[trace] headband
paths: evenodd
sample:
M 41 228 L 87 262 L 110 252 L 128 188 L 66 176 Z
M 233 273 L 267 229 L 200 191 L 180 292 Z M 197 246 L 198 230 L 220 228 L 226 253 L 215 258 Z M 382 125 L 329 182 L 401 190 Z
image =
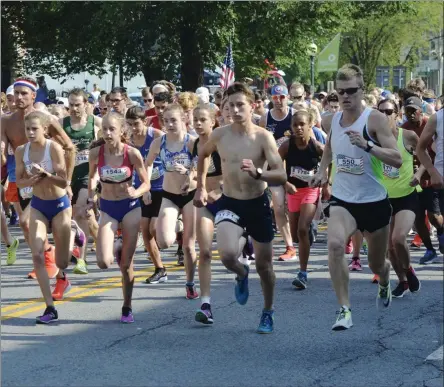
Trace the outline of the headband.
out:
M 14 88 L 18 86 L 22 86 L 30 88 L 34 93 L 35 91 L 36 93 L 37 89 L 36 85 L 31 82 L 26 80 L 18 79 L 14 84 Z
M 167 88 L 165 85 L 161 84 L 155 84 L 152 89 L 154 90 L 154 88 L 161 88 L 165 91 L 162 92 L 169 92 L 168 86 Z

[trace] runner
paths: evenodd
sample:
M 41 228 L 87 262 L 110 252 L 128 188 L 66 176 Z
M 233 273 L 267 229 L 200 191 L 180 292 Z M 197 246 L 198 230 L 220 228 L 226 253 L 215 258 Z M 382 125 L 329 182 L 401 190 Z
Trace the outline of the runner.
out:
M 67 268 L 71 254 L 70 248 L 71 244 L 71 208 L 66 189 L 68 185 L 63 150 L 61 146 L 55 142 L 45 138 L 45 133 L 50 124 L 50 117 L 43 112 L 31 112 L 25 116 L 26 135 L 29 141 L 27 144 L 18 147 L 15 152 L 16 164 L 17 184 L 19 188 L 33 187 L 33 194 L 30 207 L 29 245 L 31 249 L 35 272 L 46 306 L 44 313 L 36 318 L 37 323 L 47 324 L 58 320 L 58 314 L 54 306 L 53 295 L 51 291 L 49 277 L 45 268 L 44 245 L 51 227 L 56 249 L 55 254 L 57 267 L 62 271 L 61 276 L 57 279 L 58 284 L 63 283 L 62 295 L 70 290 L 71 285 L 63 270 Z
M 248 285 L 249 266 L 241 264 L 238 260 L 241 249 L 238 242 L 246 229 L 253 239 L 257 271 L 260 277 L 264 296 L 264 307 L 257 333 L 271 333 L 273 329 L 274 314 L 273 305 L 275 278 L 272 261 L 272 243 L 274 236 L 270 206 L 265 190 L 267 182 L 279 186 L 286 183 L 286 174 L 277 150 L 276 143 L 271 134 L 250 122 L 255 101 L 253 92 L 243 83 L 236 82 L 227 89 L 230 109 L 234 124 L 214 130 L 199 155 L 197 180 L 199 188 L 195 196 L 195 205 L 200 208 L 206 205 L 208 200 L 206 181 L 211 154 L 216 151 L 220 154 L 222 164 L 223 182 L 223 194 L 215 222 L 217 226 L 217 245 L 224 267 L 237 274 L 235 292 L 237 302 L 243 306 L 247 303 L 249 294 Z M 261 167 L 267 162 L 271 170 L 262 171 Z
M 34 111 L 33 105 L 36 95 L 37 85 L 36 81 L 29 77 L 21 77 L 15 81 L 14 86 L 15 100 L 17 111 L 13 114 L 1 117 L 2 152 L 6 152 L 10 144 L 13 151 L 18 147 L 27 143 L 28 141 L 26 136 L 24 119 L 25 115 Z M 73 172 L 75 156 L 75 148 L 71 141 L 54 117 L 48 116 L 50 120 L 48 124 L 48 130 L 47 134 L 63 147 L 65 155 L 66 175 L 68 180 L 70 180 Z M 23 212 L 19 219 L 21 228 L 26 241 L 28 241 L 29 229 L 29 217 L 30 213 L 28 205 L 32 196 L 32 190 L 25 188 L 18 191 L 20 206 Z M 59 272 L 55 262 L 54 248 L 49 245 L 45 237 L 45 265 L 50 278 L 54 278 Z M 63 281 L 56 285 L 55 293 L 56 297 L 63 297 L 63 292 L 58 291 L 63 289 Z M 28 278 L 36 278 L 36 274 L 33 270 L 28 276 Z M 70 187 L 66 189 L 69 197 L 73 197 Z
M 102 123 L 102 119 L 86 113 L 87 96 L 82 89 L 76 88 L 70 91 L 68 95 L 70 116 L 60 119 L 60 124 L 75 146 L 77 150 L 75 162 L 75 166 L 70 184 L 73 193 L 72 200 L 72 206 L 73 218 L 85 235 L 87 241 L 91 234 L 94 240 L 97 240 L 98 225 L 96 219 L 92 210 L 86 211 L 88 195 L 89 161 L 89 146 L 92 141 L 96 139 Z M 73 271 L 76 274 L 88 274 L 86 262 L 86 249 L 84 249 L 84 255 L 79 257 Z
M 196 223 L 197 237 L 199 248 L 199 263 L 198 268 L 201 296 L 201 307 L 197 312 L 195 316 L 195 320 L 204 324 L 213 324 L 214 320 L 212 315 L 210 294 L 211 274 L 212 244 L 214 233 L 214 219 L 219 208 L 223 182 L 220 156 L 217 152 L 213 152 L 210 157 L 210 161 L 206 178 L 206 186 L 208 190 L 208 202 L 206 206 L 197 209 L 197 219 Z M 193 146 L 193 167 L 197 169 L 198 156 L 207 142 L 215 124 L 215 115 L 214 110 L 207 106 L 198 105 L 194 110 L 194 127 L 199 135 Z
M 195 288 L 194 281 L 196 263 L 195 242 L 196 212 L 192 200 L 194 196 L 196 183 L 190 170 L 192 166 L 192 159 L 193 139 L 185 130 L 185 117 L 182 107 L 177 103 L 166 106 L 163 116 L 165 125 L 166 135 L 153 141 L 145 163 L 148 173 L 148 180 L 152 175 L 153 164 L 156 158 L 160 156 L 165 173 L 163 184 L 163 197 L 156 228 L 156 238 L 158 245 L 161 249 L 170 247 L 176 239 L 176 224 L 179 213 L 182 212 L 183 222 L 183 247 L 186 278 L 186 299 L 193 299 L 198 298 L 198 294 Z M 144 198 L 145 203 L 150 204 L 152 199 L 149 191 Z
M 273 108 L 268 111 L 262 118 L 259 125 L 270 131 L 275 139 L 278 148 L 287 139 L 286 134 L 289 134 L 291 129 L 291 119 L 294 112 L 288 105 L 288 91 L 286 87 L 281 85 L 274 85 L 271 92 L 273 103 Z M 293 245 L 288 218 L 287 219 L 285 201 L 286 195 L 285 190 L 283 186 L 277 186 L 269 185 L 272 196 L 273 209 L 278 228 L 286 245 L 286 250 L 278 259 L 284 261 L 296 259 L 296 250 Z
M 154 284 L 167 281 L 168 279 L 166 270 L 162 262 L 159 249 L 155 239 L 156 231 L 156 224 L 162 200 L 162 186 L 164 173 L 160 159 L 157 158 L 154 162 L 153 172 L 151 176 L 151 194 L 152 202 L 147 206 L 143 201 L 141 196 L 140 201 L 142 217 L 141 222 L 141 229 L 145 247 L 155 267 L 155 271 L 145 282 L 148 284 Z M 132 143 L 140 152 L 145 161 L 152 143 L 155 139 L 160 137 L 164 134 L 159 130 L 146 126 L 146 118 L 144 109 L 140 107 L 131 107 L 126 114 L 126 124 L 131 128 L 132 136 Z M 139 188 L 141 184 L 139 176 L 135 174 L 133 184 L 135 189 Z
M 140 151 L 126 144 L 125 131 L 125 119 L 119 114 L 111 111 L 103 119 L 102 124 L 103 138 L 96 141 L 90 146 L 89 161 L 88 210 L 93 208 L 95 193 L 95 176 L 98 171 L 101 183 L 100 216 L 97 244 L 97 263 L 100 269 L 107 269 L 112 265 L 113 261 L 114 236 L 120 224 L 122 229 L 122 245 L 120 250 L 115 253 L 122 275 L 123 302 L 121 323 L 134 323 L 134 318 L 132 311 L 132 295 L 134 283 L 134 276 L 133 259 L 136 248 L 141 218 L 141 212 L 139 198 L 147 191 L 148 187 L 147 177 Z M 134 169 L 142 183 L 136 190 L 132 185 Z
M 440 212 L 442 217 L 444 213 L 444 183 L 443 179 L 444 173 L 444 136 L 443 132 L 444 120 L 444 110 L 440 109 L 438 112 L 431 116 L 424 129 L 420 137 L 417 149 L 418 158 L 429 173 L 432 187 L 436 190 L 436 196 L 439 201 Z M 436 227 L 437 233 L 439 244 L 439 251 L 444 254 L 444 232 L 443 227 Z M 434 139 L 435 143 L 436 153 L 434 164 L 429 154 L 426 150 L 429 145 Z
M 109 95 L 109 100 L 113 111 L 125 116 L 127 109 L 128 96 L 125 88 L 121 87 L 114 87 L 111 91 Z
M 312 137 L 311 117 L 309 111 L 299 110 L 292 116 L 292 135 L 287 141 L 283 143 L 279 149 L 279 153 L 285 164 L 287 176 L 287 182 L 285 186 L 287 194 L 288 209 L 290 214 L 290 225 L 293 238 L 298 240 L 299 244 L 299 250 L 300 270 L 293 282 L 294 286 L 299 289 L 307 289 L 307 268 L 311 245 L 309 235 L 312 222 L 316 212 L 320 196 L 320 189 L 308 187 L 308 182 L 314 175 L 317 171 L 318 165 L 323 153 L 324 146 Z
M 413 225 L 418 206 L 418 195 L 415 187 L 419 182 L 425 169 L 422 165 L 415 174 L 413 164 L 413 157 L 418 141 L 418 137 L 414 132 L 397 128 L 396 119 L 398 112 L 398 108 L 395 102 L 388 100 L 381 100 L 378 104 L 378 110 L 382 113 L 386 114 L 389 119 L 391 128 L 394 136 L 397 141 L 397 145 L 402 157 L 402 165 L 399 169 L 383 163 L 383 183 L 387 190 L 391 205 L 393 209 L 391 223 L 389 241 L 389 257 L 392 265 L 398 277 L 399 281 L 398 285 L 392 292 L 392 297 L 401 298 L 409 290 L 413 293 L 419 291 L 421 285 L 411 265 L 409 249 L 407 242 L 407 236 Z
M 13 265 L 16 260 L 16 252 L 18 248 L 19 244 L 19 240 L 12 237 L 8 229 L 6 217 L 4 211 L 3 206 L 0 202 L 1 210 L 1 233 L 2 241 L 5 243 L 7 252 L 7 265 Z
M 338 71 L 336 79 L 340 105 L 343 111 L 324 118 L 323 126 L 329 134 L 329 140 L 326 144 L 318 174 L 312 179 L 311 186 L 319 186 L 327 181 L 327 167 L 333 162 L 333 181 L 328 235 L 329 269 L 340 308 L 333 330 L 341 330 L 351 328 L 352 322 L 349 295 L 349 273 L 344 254 L 345 246 L 348 239 L 356 230 L 362 231 L 368 243 L 368 259 L 371 270 L 380 277 L 377 299 L 377 305 L 386 308 L 391 304 L 391 291 L 389 278 L 390 264 L 386 259 L 391 213 L 391 209 L 386 190 L 382 183 L 382 162 L 397 168 L 401 167 L 402 160 L 386 118 L 382 113 L 370 108 L 364 108 L 361 103 L 363 95 L 363 75 L 361 69 L 355 65 L 347 64 Z

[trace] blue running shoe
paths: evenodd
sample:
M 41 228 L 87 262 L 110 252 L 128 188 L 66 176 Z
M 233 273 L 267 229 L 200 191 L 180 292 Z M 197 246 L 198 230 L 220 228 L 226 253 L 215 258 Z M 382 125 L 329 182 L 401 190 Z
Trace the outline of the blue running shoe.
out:
M 237 301 L 240 305 L 244 305 L 247 303 L 249 295 L 248 282 L 249 266 L 245 265 L 244 266 L 247 274 L 246 275 L 243 279 L 238 279 L 240 278 L 236 277 L 237 282 L 235 286 L 235 296 Z
M 426 250 L 426 252 L 422 258 L 420 259 L 419 263 L 423 265 L 430 263 L 432 263 L 433 260 L 437 258 L 437 254 L 435 250 Z
M 306 289 L 308 280 L 307 281 L 307 277 L 306 273 L 305 275 L 301 272 L 299 272 L 296 278 L 293 280 L 292 285 L 299 289 Z
M 260 323 L 257 329 L 257 333 L 262 334 L 267 334 L 272 333 L 274 329 L 273 324 L 274 326 L 274 311 L 270 310 L 272 311 L 263 310 L 263 312 L 261 318 Z
M 11 216 L 9 221 L 9 225 L 12 226 L 16 225 L 18 222 L 18 217 L 16 213 L 14 211 Z

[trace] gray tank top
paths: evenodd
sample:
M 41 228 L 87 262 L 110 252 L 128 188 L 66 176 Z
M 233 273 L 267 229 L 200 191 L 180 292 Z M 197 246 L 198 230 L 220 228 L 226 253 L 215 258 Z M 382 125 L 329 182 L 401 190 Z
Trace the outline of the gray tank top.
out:
M 436 153 L 434 165 L 440 174 L 444 177 L 444 110 L 442 109 L 436 113 L 437 120 L 436 123 L 436 138 L 435 136 Z
M 336 112 L 332 120 L 331 129 L 331 137 L 332 161 L 333 167 L 332 174 L 333 178 L 332 195 L 341 200 L 351 203 L 368 203 L 382 200 L 387 197 L 387 191 L 383 184 L 383 165 L 381 161 L 369 153 L 358 147 L 351 144 L 348 136 L 344 131 L 351 130 L 358 132 L 367 140 L 371 140 L 377 144 L 377 141 L 371 138 L 367 131 L 367 126 L 368 118 L 373 109 L 367 107 L 358 119 L 350 126 L 345 128 L 340 125 L 340 121 L 342 117 L 342 112 Z

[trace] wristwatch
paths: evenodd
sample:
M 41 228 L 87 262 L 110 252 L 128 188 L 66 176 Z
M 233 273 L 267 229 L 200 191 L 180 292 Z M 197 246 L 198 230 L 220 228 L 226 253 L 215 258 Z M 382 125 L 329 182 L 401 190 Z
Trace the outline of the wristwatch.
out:
M 365 150 L 366 152 L 370 152 L 373 147 L 375 146 L 374 142 L 370 140 L 371 141 L 367 141 L 367 148 Z
M 256 170 L 256 174 L 255 178 L 256 180 L 260 179 L 263 173 L 263 170 L 261 168 L 257 168 Z

